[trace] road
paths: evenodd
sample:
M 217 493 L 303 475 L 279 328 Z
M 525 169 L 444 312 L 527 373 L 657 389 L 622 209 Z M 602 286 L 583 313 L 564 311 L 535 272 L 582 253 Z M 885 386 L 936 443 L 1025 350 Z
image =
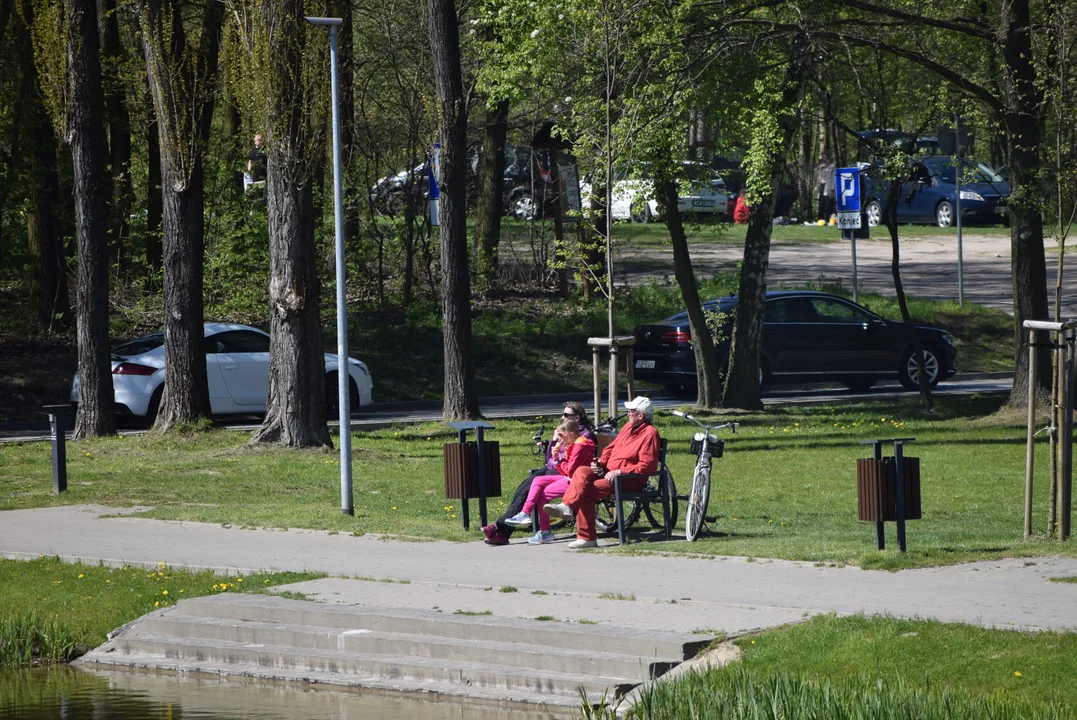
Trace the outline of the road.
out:
M 766 407 L 800 404 L 839 404 L 909 396 L 897 382 L 880 382 L 868 392 L 855 393 L 836 385 L 790 386 L 763 392 L 763 402 Z M 566 400 L 578 400 L 590 406 L 591 394 L 571 393 L 539 396 L 480 398 L 480 412 L 488 420 L 511 418 L 522 419 L 557 415 Z M 353 430 L 373 429 L 403 423 L 431 422 L 441 420 L 441 404 L 437 402 L 376 403 L 362 412 L 353 414 L 351 424 Z M 941 396 L 1008 393 L 1013 380 L 1004 372 L 961 375 L 939 385 L 933 394 Z M 30 442 L 50 439 L 47 423 L 0 423 L 0 442 Z M 252 431 L 258 427 L 258 419 L 248 417 L 221 421 L 221 425 L 240 431 Z M 658 396 L 651 399 L 658 410 L 685 406 L 685 400 Z M 121 431 L 126 435 L 145 433 L 145 428 L 132 426 Z
M 850 242 L 834 243 L 778 243 L 772 244 L 767 275 L 768 286 L 772 289 L 840 282 L 845 288 L 852 288 L 852 260 Z M 1013 300 L 1010 255 L 1010 240 L 1008 236 L 973 233 L 964 234 L 962 245 L 964 297 L 966 301 L 1013 313 Z M 958 296 L 957 244 L 955 234 L 904 238 L 900 243 L 902 283 L 908 296 L 933 300 L 956 300 Z M 885 231 L 875 227 L 872 240 L 857 240 L 857 278 L 860 291 L 895 296 L 891 270 L 892 248 Z M 709 277 L 721 270 L 730 271 L 743 257 L 743 248 L 738 245 L 720 245 L 710 242 L 689 243 L 696 276 Z M 648 269 L 628 274 L 631 282 L 647 282 L 664 272 L 672 277 L 672 251 L 666 248 L 644 251 L 630 250 L 632 262 Z M 1077 317 L 1077 273 L 1063 271 L 1063 317 Z M 1049 244 L 1045 254 L 1048 290 L 1052 297 L 1057 275 L 1057 245 Z

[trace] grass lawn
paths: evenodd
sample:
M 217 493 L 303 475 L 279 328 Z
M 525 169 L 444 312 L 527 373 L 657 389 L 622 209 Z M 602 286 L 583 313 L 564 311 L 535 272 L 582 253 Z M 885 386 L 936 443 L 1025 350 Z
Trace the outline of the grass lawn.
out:
M 306 573 L 258 573 L 246 576 L 218 576 L 209 571 L 195 572 L 170 569 L 162 564 L 151 570 L 133 567 L 116 568 L 80 563 L 67 563 L 43 557 L 32 561 L 0 560 L 0 668 L 21 666 L 72 659 L 105 642 L 108 632 L 157 608 L 173 605 L 181 599 L 225 592 L 260 592 L 269 587 L 318 578 L 322 575 Z
M 966 625 L 886 618 L 817 616 L 807 623 L 736 640 L 743 653 L 741 662 L 722 668 L 689 675 L 669 683 L 658 683 L 633 716 L 641 719 L 706 717 L 743 718 L 817 717 L 822 718 L 935 718 L 942 720 L 993 718 L 1071 718 L 1077 713 L 1077 688 L 1070 681 L 1077 669 L 1077 635 L 1070 633 L 1036 633 L 984 629 Z
M 741 417 L 742 430 L 727 439 L 726 456 L 716 461 L 709 513 L 719 516 L 710 533 L 696 542 L 636 543 L 623 552 L 668 551 L 855 564 L 869 568 L 894 568 L 944 564 L 984 558 L 1077 554 L 1077 543 L 1042 538 L 1025 543 L 1023 536 L 1024 413 L 992 417 L 1001 398 L 940 398 L 936 414 L 925 414 L 914 399 L 837 407 L 786 408 Z M 153 506 L 147 517 L 269 527 L 295 527 L 464 541 L 478 539 L 478 528 L 462 531 L 459 502 L 443 498 L 442 443 L 456 441 L 453 431 L 443 424 L 429 424 L 353 433 L 356 516 L 339 513 L 339 471 L 335 452 L 249 448 L 246 434 L 226 430 L 164 437 L 136 436 L 69 444 L 69 491 L 58 497 L 51 495 L 49 448 L 46 443 L 0 445 L 0 510 L 80 503 Z M 874 550 L 874 526 L 856 520 L 855 459 L 869 455 L 861 439 L 915 436 L 906 453 L 922 458 L 923 519 L 908 523 L 908 554 L 897 553 L 891 523 L 887 551 Z M 553 419 L 528 422 L 499 420 L 486 437 L 499 441 L 504 496 L 489 501 L 494 517 L 534 463 L 529 439 L 540 422 L 551 428 Z M 659 415 L 655 423 L 670 442 L 669 465 L 682 493 L 687 491 L 694 460 L 688 449 L 691 427 L 673 416 Z M 1046 530 L 1046 453 L 1042 450 L 1035 511 L 1036 531 Z M 477 518 L 477 501 L 472 501 L 472 518 Z

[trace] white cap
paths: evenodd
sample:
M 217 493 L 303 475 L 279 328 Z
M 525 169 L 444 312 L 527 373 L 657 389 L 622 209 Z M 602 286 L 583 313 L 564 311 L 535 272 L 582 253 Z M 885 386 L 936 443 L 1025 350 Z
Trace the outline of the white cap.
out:
M 651 414 L 651 403 L 648 398 L 641 396 L 637 396 L 636 398 L 625 402 L 624 407 L 628 410 L 634 410 L 649 415 Z

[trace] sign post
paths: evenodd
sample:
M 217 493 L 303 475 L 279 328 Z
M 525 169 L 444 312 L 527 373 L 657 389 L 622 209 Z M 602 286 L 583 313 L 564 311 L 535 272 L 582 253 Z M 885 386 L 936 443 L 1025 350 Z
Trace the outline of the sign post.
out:
M 852 283 L 853 301 L 858 303 L 858 284 L 855 240 L 859 237 L 868 238 L 868 232 L 861 208 L 861 177 L 859 168 L 853 167 L 835 169 L 836 181 L 836 205 L 838 225 L 842 232 L 843 238 L 851 241 L 852 266 Z

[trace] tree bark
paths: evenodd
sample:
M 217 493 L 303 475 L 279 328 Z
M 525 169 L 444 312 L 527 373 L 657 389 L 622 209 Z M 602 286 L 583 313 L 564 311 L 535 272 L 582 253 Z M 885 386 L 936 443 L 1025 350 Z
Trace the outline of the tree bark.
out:
M 739 288 L 723 397 L 723 406 L 749 409 L 762 409 L 760 378 L 765 369 L 761 367 L 760 353 L 767 287 L 766 281 L 776 194 L 785 170 L 786 157 L 799 132 L 799 115 L 794 111 L 804 96 L 810 67 L 810 55 L 805 38 L 797 37 L 794 41 L 781 102 L 778 109 L 778 122 L 781 134 L 780 145 L 772 157 L 770 169 L 771 192 L 766 194 L 761 202 L 751 207 L 745 241 Z
M 203 155 L 212 110 L 213 80 L 216 76 L 221 13 L 218 3 L 211 3 L 203 10 L 201 35 L 197 49 L 188 46 L 181 8 L 175 0 L 148 0 L 141 16 L 148 77 L 159 127 L 163 206 L 163 248 L 166 376 L 165 389 L 155 428 L 162 431 L 211 416 L 204 342 L 203 266 L 204 262 L 204 238 Z
M 443 417 L 447 420 L 472 419 L 478 416 L 478 405 L 474 385 L 466 221 L 466 134 L 467 112 L 461 73 L 458 24 L 454 0 L 428 0 L 428 23 L 438 101 L 439 129 L 441 143 L 440 220 L 444 355 L 444 386 Z
M 671 176 L 659 179 L 656 187 L 666 225 L 670 233 L 674 259 L 674 271 L 689 318 L 691 336 L 697 371 L 697 405 L 708 408 L 717 407 L 720 400 L 721 386 L 714 340 L 707 325 L 695 277 L 686 237 L 678 207 L 678 190 Z
M 315 256 L 312 193 L 310 184 L 297 188 L 281 176 L 270 145 L 267 184 L 270 243 L 270 366 L 267 414 L 262 424 L 252 437 L 251 443 L 279 443 L 294 447 L 332 446 L 326 422 L 326 385 L 322 330 L 319 316 L 320 288 L 314 261 Z
M 479 252 L 479 265 L 477 275 L 481 289 L 488 290 L 496 285 L 499 262 L 498 254 L 502 212 L 502 199 L 504 192 L 504 164 L 509 102 L 505 100 L 498 103 L 494 109 L 488 110 L 483 134 L 480 185 L 475 223 L 475 234 Z
M 107 212 L 104 191 L 108 183 L 105 164 L 106 147 L 102 112 L 103 96 L 99 55 L 96 6 L 94 0 L 70 0 L 67 39 L 68 69 L 68 88 L 70 100 L 68 138 L 72 150 L 78 251 L 77 302 L 77 331 L 80 396 L 74 434 L 76 439 L 114 434 L 116 429 L 109 343 Z
M 1039 180 L 1042 131 L 1039 115 L 1043 100 L 1042 90 L 1038 87 L 1031 40 L 1031 20 L 1028 0 L 1003 0 L 1001 4 L 1000 38 L 1005 62 L 1003 84 L 1006 110 L 1004 117 L 1009 145 L 1011 250 L 1016 352 L 1013 388 L 1008 400 L 1009 405 L 1026 406 L 1028 399 L 1028 334 L 1023 325 L 1024 320 L 1049 320 L 1042 214 L 1039 205 Z M 1038 394 L 1047 394 L 1051 385 L 1051 362 L 1049 353 L 1039 353 L 1040 365 L 1037 369 L 1039 381 Z
M 326 377 L 320 314 L 321 289 L 317 273 L 312 190 L 315 163 L 325 156 L 315 143 L 320 131 L 313 123 L 302 65 L 308 37 L 302 0 L 265 0 L 261 5 L 268 36 L 272 40 L 267 71 L 269 79 L 269 94 L 266 100 L 267 192 L 270 264 L 270 361 L 267 412 L 261 427 L 252 436 L 251 443 L 279 443 L 293 447 L 332 446 L 326 422 Z M 329 45 L 325 36 L 315 36 L 309 41 Z
M 160 135 L 156 112 L 153 107 L 152 94 L 147 92 L 148 99 L 147 122 L 147 163 L 148 169 L 146 202 L 147 206 L 147 223 L 145 239 L 145 248 L 146 260 L 151 276 L 161 271 L 163 264 L 162 228 L 163 216 L 163 205 L 161 171 Z

